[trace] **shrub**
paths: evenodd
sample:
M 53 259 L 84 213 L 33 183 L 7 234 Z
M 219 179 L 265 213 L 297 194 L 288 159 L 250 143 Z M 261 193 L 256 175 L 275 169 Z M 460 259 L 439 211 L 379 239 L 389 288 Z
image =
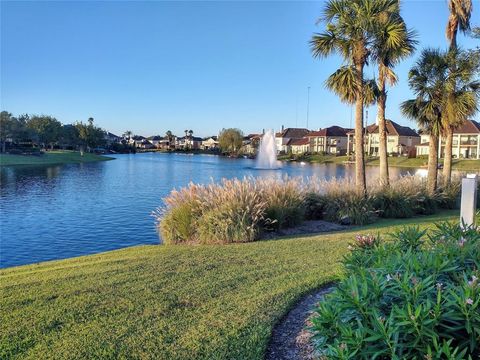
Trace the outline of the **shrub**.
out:
M 196 218 L 200 211 L 201 199 L 205 187 L 193 184 L 189 184 L 189 186 L 178 191 L 174 189 L 168 197 L 164 198 L 165 207 L 157 209 L 153 214 L 157 219 L 157 227 L 165 244 L 175 244 L 191 242 L 195 241 Z
M 444 184 L 443 179 L 440 183 L 438 191 L 438 207 L 445 209 L 454 209 L 459 207 L 459 203 L 461 191 L 461 182 L 460 178 L 453 178 L 449 184 Z
M 212 243 L 249 242 L 257 239 L 261 230 L 261 226 L 265 223 L 265 216 L 267 208 L 267 203 L 262 200 L 259 190 L 255 181 L 249 180 L 224 180 L 221 185 L 210 185 L 208 189 L 206 198 L 202 199 L 202 203 L 204 208 L 202 214 L 197 221 L 199 242 L 204 244 Z
M 417 228 L 407 228 L 393 234 L 391 242 L 368 241 L 362 241 L 362 246 L 350 246 L 351 252 L 344 261 L 347 276 L 338 285 L 336 289 L 321 302 L 312 321 L 313 342 L 321 357 L 332 359 L 471 359 L 480 356 L 480 273 L 478 269 L 480 254 L 480 234 L 477 228 L 462 229 L 457 225 L 442 222 L 428 236 Z
M 298 178 L 294 179 L 286 178 L 282 180 L 262 179 L 256 179 L 263 198 L 266 204 L 266 217 L 271 227 L 277 229 L 294 226 L 303 222 L 305 216 L 304 207 L 304 195 L 302 182 Z
M 309 192 L 305 195 L 304 202 L 305 220 L 318 220 L 323 219 L 323 215 L 325 208 L 326 203 L 325 197 L 317 193 L 313 192 Z

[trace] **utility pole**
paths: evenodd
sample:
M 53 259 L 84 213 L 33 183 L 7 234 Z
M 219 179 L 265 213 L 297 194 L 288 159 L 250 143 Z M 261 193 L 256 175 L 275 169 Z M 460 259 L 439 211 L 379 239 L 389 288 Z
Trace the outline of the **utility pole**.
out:
M 309 106 L 310 90 L 310 86 L 308 86 L 307 89 L 307 112 L 306 127 L 308 130 L 309 124 Z

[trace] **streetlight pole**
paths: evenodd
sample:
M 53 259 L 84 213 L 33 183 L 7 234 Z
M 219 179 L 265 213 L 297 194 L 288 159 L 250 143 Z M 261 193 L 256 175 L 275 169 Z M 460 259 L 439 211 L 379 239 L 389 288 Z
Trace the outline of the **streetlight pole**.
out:
M 310 90 L 310 86 L 308 86 L 307 89 L 307 112 L 306 125 L 307 130 L 309 126 L 309 106 Z

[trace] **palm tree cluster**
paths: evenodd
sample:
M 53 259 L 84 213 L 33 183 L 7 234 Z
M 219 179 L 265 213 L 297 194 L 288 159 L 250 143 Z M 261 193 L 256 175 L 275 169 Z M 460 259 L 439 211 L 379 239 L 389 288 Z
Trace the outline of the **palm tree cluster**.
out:
M 394 86 L 399 79 L 394 71 L 395 65 L 412 54 L 417 44 L 415 32 L 407 27 L 400 13 L 400 0 L 328 0 L 319 21 L 325 25 L 325 31 L 313 35 L 310 44 L 314 58 L 325 57 L 335 53 L 343 57 L 345 63 L 326 80 L 326 87 L 338 95 L 343 102 L 355 105 L 355 140 L 356 188 L 359 193 L 365 193 L 366 189 L 364 156 L 363 115 L 365 105 L 377 103 L 377 119 L 379 131 L 379 145 L 380 177 L 385 186 L 389 184 L 386 123 L 385 117 L 387 96 L 387 86 Z M 416 121 L 430 136 L 429 169 L 428 181 L 430 190 L 434 191 L 437 183 L 438 155 L 439 138 L 445 135 L 445 162 L 444 173 L 446 180 L 450 182 L 453 130 L 477 111 L 479 85 L 477 80 L 480 58 L 457 48 L 456 39 L 458 31 L 467 32 L 470 28 L 470 18 L 472 10 L 471 0 L 449 0 L 450 13 L 446 34 L 449 41 L 449 50 L 445 52 L 434 49 L 425 49 L 409 74 L 409 84 L 417 98 L 402 103 L 401 110 L 406 116 Z M 370 64 L 376 65 L 377 79 L 364 79 L 364 67 Z

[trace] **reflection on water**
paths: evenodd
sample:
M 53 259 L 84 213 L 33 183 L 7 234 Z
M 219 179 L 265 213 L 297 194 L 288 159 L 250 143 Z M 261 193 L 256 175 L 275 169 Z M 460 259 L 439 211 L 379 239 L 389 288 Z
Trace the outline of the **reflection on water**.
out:
M 228 178 L 249 176 L 282 178 L 286 173 L 290 176 L 316 176 L 323 178 L 354 176 L 354 167 L 331 164 L 321 165 L 301 165 L 297 163 L 285 164 L 281 170 L 254 170 L 254 160 L 244 159 L 232 159 L 206 155 L 193 155 L 147 153 L 132 155 L 118 155 L 116 160 L 107 162 L 43 167 L 5 167 L 0 170 L 0 234 L 1 238 L 0 267 L 4 267 L 88 254 L 140 244 L 159 244 L 151 212 L 162 203 L 162 198 L 175 188 L 187 185 L 191 181 L 201 183 Z M 411 169 L 390 168 L 391 176 L 416 172 Z M 367 179 L 374 179 L 378 174 L 378 167 L 367 167 Z

